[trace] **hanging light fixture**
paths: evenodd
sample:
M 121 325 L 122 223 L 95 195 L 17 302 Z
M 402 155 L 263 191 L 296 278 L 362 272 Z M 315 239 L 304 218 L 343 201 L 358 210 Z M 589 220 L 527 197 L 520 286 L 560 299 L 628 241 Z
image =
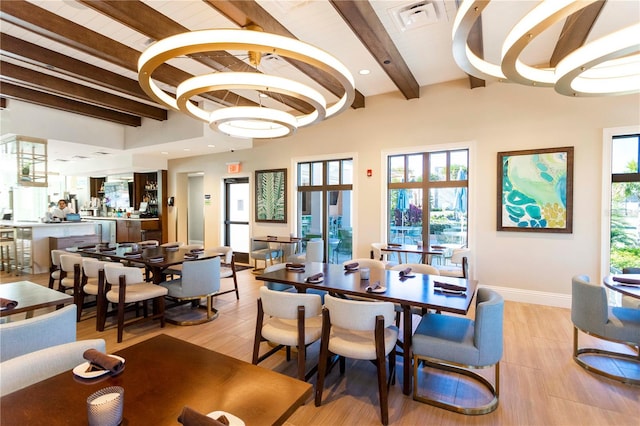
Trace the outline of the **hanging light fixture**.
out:
M 506 37 L 502 47 L 501 63 L 497 64 L 488 62 L 474 54 L 468 46 L 467 40 L 471 29 L 491 0 L 464 0 L 459 9 L 454 21 L 452 36 L 453 40 L 453 55 L 456 62 L 466 73 L 485 80 L 495 79 L 527 85 L 543 87 L 554 87 L 557 92 L 569 96 L 588 96 L 621 95 L 640 92 L 640 22 L 588 43 L 569 54 L 559 62 L 555 68 L 536 68 L 523 63 L 519 58 L 524 49 L 539 35 L 550 27 L 598 0 L 543 0 L 517 23 Z
M 211 128 L 234 137 L 247 138 L 277 138 L 292 134 L 299 128 L 317 123 L 342 112 L 350 106 L 355 96 L 355 85 L 353 77 L 347 68 L 334 57 L 323 50 L 298 40 L 260 31 L 259 27 L 252 26 L 245 29 L 219 29 L 195 31 L 175 35 L 156 42 L 147 48 L 141 55 L 138 62 L 138 79 L 143 90 L 156 101 L 172 109 L 181 111 L 195 118 L 209 123 Z M 167 61 L 177 57 L 219 51 L 239 51 L 246 51 L 254 72 L 214 72 L 192 77 L 178 85 L 175 97 L 162 90 L 152 79 L 153 71 Z M 344 93 L 337 101 L 329 105 L 321 93 L 308 85 L 291 79 L 257 72 L 262 54 L 270 54 L 303 62 L 328 74 L 342 86 Z M 258 100 L 257 106 L 231 106 L 210 110 L 204 109 L 192 102 L 193 98 L 204 93 L 219 90 L 254 91 Z M 275 98 L 282 95 L 294 98 L 309 106 L 312 112 L 298 114 L 263 105 L 260 99 L 266 93 Z

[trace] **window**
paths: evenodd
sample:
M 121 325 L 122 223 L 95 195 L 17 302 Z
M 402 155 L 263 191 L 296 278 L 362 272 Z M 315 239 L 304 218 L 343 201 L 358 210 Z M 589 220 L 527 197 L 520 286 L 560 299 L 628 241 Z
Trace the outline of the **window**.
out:
M 452 248 L 467 245 L 468 155 L 468 149 L 462 149 L 423 153 L 393 155 L 388 157 L 388 196 L 387 201 L 389 217 L 387 241 L 395 243 L 441 245 Z
M 298 195 L 298 233 L 304 240 L 303 251 L 307 240 L 318 238 L 323 239 L 325 243 L 324 248 L 325 258 L 330 263 L 337 263 L 352 258 L 352 201 L 353 159 L 336 159 L 334 160 L 298 163 L 298 181 L 297 185 Z
M 624 267 L 640 267 L 640 170 L 639 165 L 640 161 L 640 134 L 614 136 L 611 141 L 611 190 L 610 201 L 611 213 L 609 227 L 609 255 L 610 273 L 620 273 Z

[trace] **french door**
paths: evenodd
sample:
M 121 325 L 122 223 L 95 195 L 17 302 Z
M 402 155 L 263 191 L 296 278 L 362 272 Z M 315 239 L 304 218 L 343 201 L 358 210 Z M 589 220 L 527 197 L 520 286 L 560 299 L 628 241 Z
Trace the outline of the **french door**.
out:
M 249 180 L 248 176 L 239 178 L 228 178 L 224 180 L 225 192 L 225 215 L 224 222 L 225 228 L 224 237 L 225 245 L 233 248 L 236 262 L 245 263 L 249 263 L 249 239 L 250 199 Z

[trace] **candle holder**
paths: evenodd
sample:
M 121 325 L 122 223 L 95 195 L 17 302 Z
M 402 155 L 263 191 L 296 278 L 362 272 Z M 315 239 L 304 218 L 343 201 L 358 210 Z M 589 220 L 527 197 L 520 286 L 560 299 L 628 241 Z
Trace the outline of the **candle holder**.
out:
M 364 268 L 360 268 L 360 276 L 361 280 L 369 280 L 370 276 L 370 268 L 362 267 Z
M 124 388 L 117 386 L 112 386 L 100 390 L 90 395 L 87 399 L 88 422 L 90 426 L 118 426 L 122 421 L 123 416 Z

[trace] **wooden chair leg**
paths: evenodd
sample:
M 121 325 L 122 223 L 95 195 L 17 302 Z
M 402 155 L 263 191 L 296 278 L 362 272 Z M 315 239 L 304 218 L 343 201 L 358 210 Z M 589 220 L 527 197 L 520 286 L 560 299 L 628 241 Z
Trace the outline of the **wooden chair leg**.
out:
M 263 322 L 264 312 L 261 299 L 257 299 L 258 310 L 256 324 L 254 339 L 253 351 L 252 360 L 252 364 L 257 365 L 259 361 L 259 354 L 260 344 L 262 340 L 261 330 Z
M 124 320 L 124 316 L 126 300 L 126 281 L 124 276 L 121 276 L 120 279 L 119 284 L 118 311 L 117 315 L 118 319 L 117 332 L 117 342 L 121 344 L 123 336 Z
M 298 364 L 298 380 L 305 381 L 306 354 L 305 337 L 305 310 L 303 306 L 298 306 L 298 316 L 297 320 L 298 330 L 298 341 L 297 348 L 298 352 L 297 356 Z
M 330 323 L 329 312 L 325 307 L 323 310 L 321 344 L 318 365 L 318 374 L 315 392 L 315 406 L 318 407 L 321 405 L 325 378 L 329 356 L 329 352 L 328 348 L 330 332 Z
M 234 256 L 232 256 L 231 263 L 232 274 L 234 285 L 236 295 L 236 299 L 239 300 L 239 290 L 238 285 L 236 272 L 235 267 L 235 263 Z
M 384 320 L 382 316 L 378 316 L 376 319 L 375 340 L 376 352 L 376 359 L 378 378 L 379 397 L 380 401 L 381 421 L 384 425 L 388 425 L 388 393 L 386 373 L 386 360 L 384 342 Z

